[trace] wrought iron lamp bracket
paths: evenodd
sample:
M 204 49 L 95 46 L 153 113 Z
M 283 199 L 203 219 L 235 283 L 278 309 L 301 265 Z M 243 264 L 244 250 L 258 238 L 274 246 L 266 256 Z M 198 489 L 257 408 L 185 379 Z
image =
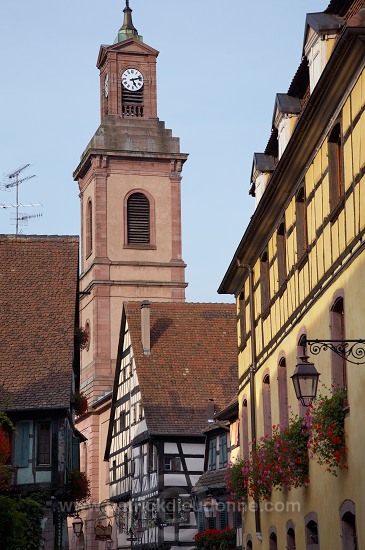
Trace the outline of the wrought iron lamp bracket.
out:
M 357 365 L 365 364 L 365 339 L 351 340 L 321 340 L 317 339 L 309 340 L 304 338 L 301 342 L 304 350 L 308 344 L 310 353 L 314 355 L 318 355 L 322 351 L 330 350 L 348 362 Z

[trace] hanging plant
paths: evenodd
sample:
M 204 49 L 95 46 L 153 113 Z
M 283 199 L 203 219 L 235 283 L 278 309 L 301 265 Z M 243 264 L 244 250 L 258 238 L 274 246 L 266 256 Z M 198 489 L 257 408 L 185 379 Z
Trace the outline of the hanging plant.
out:
M 88 404 L 87 397 L 81 392 L 75 392 L 73 395 L 73 404 L 75 412 L 77 416 L 80 416 L 86 413 L 88 409 Z
M 346 392 L 344 388 L 338 388 L 330 397 L 319 395 L 306 412 L 305 422 L 310 432 L 310 436 L 308 444 L 311 459 L 315 459 L 320 465 L 325 465 L 328 472 L 335 476 L 337 476 L 339 470 L 348 468 L 346 460 L 346 435 L 344 426 L 345 412 L 343 406 L 344 399 L 346 396 Z
M 67 473 L 66 496 L 68 502 L 79 502 L 77 503 L 85 502 L 89 499 L 91 495 L 90 486 L 90 482 L 87 478 L 85 473 L 77 470 L 72 470 Z
M 89 341 L 89 332 L 81 327 L 75 327 L 74 335 L 75 345 L 80 349 L 85 349 L 88 347 Z
M 247 479 L 244 478 L 243 469 L 246 468 L 246 461 L 242 459 L 238 459 L 235 463 L 231 463 L 228 469 L 225 479 L 227 490 L 230 494 L 230 499 L 237 503 L 241 503 L 247 501 Z
M 273 489 L 281 489 L 290 490 L 291 488 L 309 485 L 308 472 L 309 461 L 307 448 L 308 436 L 308 430 L 303 424 L 303 419 L 297 416 L 290 420 L 289 427 L 273 426 L 273 437 L 267 435 L 258 441 L 255 452 L 251 451 L 248 458 L 232 466 L 227 477 L 227 485 L 232 494 L 244 499 L 249 495 L 253 498 L 258 497 L 265 500 L 269 499 Z

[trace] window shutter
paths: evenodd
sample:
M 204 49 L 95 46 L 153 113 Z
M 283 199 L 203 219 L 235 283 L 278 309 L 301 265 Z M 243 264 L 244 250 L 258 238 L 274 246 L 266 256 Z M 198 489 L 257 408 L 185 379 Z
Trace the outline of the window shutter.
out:
M 145 245 L 150 243 L 150 206 L 149 201 L 143 193 L 133 193 L 128 199 L 127 206 L 128 228 L 128 244 Z
M 80 443 L 79 439 L 73 436 L 72 439 L 72 469 L 76 469 L 79 470 L 80 468 Z
M 30 426 L 30 422 L 19 422 L 16 427 L 15 438 L 14 466 L 23 468 L 28 467 L 29 463 L 29 444 Z
M 219 521 L 219 528 L 222 529 L 226 528 L 228 524 L 228 520 L 227 503 L 224 501 L 220 501 Z
M 205 523 L 204 518 L 205 520 L 204 511 L 202 505 L 199 505 L 198 512 L 198 531 L 204 531 L 205 527 Z

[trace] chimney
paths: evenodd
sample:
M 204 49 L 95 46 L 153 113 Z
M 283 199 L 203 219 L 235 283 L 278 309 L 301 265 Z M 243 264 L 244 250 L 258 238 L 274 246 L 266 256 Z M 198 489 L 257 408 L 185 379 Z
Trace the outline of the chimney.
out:
M 210 423 L 214 422 L 215 406 L 214 399 L 209 399 L 206 405 L 206 413 L 207 421 Z
M 141 305 L 141 339 L 143 351 L 144 355 L 151 355 L 150 344 L 150 301 L 143 301 Z

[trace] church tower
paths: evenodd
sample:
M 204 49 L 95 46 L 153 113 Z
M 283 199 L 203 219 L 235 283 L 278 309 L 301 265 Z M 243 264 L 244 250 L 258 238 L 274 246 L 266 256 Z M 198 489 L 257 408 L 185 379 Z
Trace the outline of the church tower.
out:
M 156 63 L 158 52 L 143 42 L 132 22 L 132 11 L 127 0 L 123 24 L 113 45 L 101 46 L 97 62 L 100 73 L 100 93 L 101 123 L 82 155 L 73 177 L 79 184 L 81 207 L 81 227 L 80 324 L 89 334 L 88 347 L 81 352 L 81 391 L 88 397 L 89 411 L 77 421 L 78 428 L 87 438 L 81 453 L 81 468 L 91 481 L 91 502 L 97 503 L 109 497 L 109 477 L 108 464 L 103 462 L 117 352 L 123 301 L 148 301 L 185 302 L 185 265 L 182 258 L 181 217 L 181 172 L 188 155 L 180 153 L 179 141 L 157 116 Z M 99 511 L 96 506 L 84 508 L 85 535 L 88 549 L 100 549 L 93 534 L 93 525 Z
M 81 205 L 81 293 L 81 323 L 90 332 L 90 348 L 82 354 L 82 379 L 84 390 L 93 400 L 110 389 L 117 350 L 117 341 L 123 300 L 185 301 L 185 265 L 182 259 L 181 218 L 181 172 L 188 155 L 180 153 L 180 143 L 157 117 L 156 62 L 158 52 L 143 42 L 132 22 L 132 11 L 127 0 L 124 12 L 124 22 L 113 45 L 101 46 L 97 66 L 100 71 L 100 89 L 101 123 L 83 154 L 74 175 L 79 185 Z

